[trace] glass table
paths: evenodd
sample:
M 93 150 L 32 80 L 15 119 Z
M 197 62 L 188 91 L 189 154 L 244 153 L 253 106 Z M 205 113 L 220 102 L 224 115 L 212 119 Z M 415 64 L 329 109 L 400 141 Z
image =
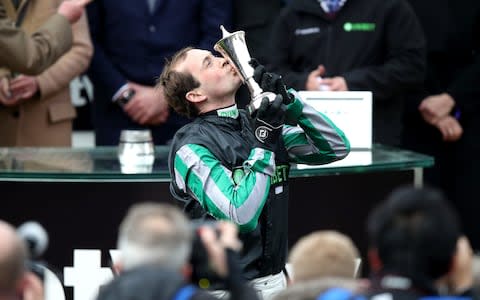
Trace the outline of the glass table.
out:
M 164 146 L 156 146 L 154 165 L 140 168 L 126 168 L 119 163 L 116 147 L 78 148 L 0 148 L 0 180 L 29 181 L 41 180 L 46 181 L 52 180 L 83 181 L 170 181 L 167 162 L 169 148 Z M 290 177 L 303 177 L 357 173 L 399 170 L 416 170 L 415 176 L 420 177 L 415 179 L 417 184 L 421 184 L 421 169 L 432 166 L 434 162 L 432 157 L 401 149 L 375 144 L 372 150 L 353 150 L 346 159 L 330 164 L 319 166 L 293 165 L 291 169 Z

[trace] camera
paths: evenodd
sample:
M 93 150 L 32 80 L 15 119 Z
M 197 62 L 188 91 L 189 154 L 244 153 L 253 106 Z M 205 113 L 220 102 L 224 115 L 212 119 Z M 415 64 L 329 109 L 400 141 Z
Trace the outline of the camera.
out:
M 199 228 L 206 226 L 215 229 L 218 238 L 220 234 L 219 230 L 217 228 L 217 221 L 213 220 L 192 220 L 191 223 L 194 234 L 191 256 L 189 261 L 192 267 L 192 274 L 191 279 L 192 283 L 204 289 L 218 289 L 222 287 L 222 280 L 211 267 L 210 265 L 208 253 L 201 239 L 199 232 Z
M 33 221 L 29 221 L 24 223 L 17 228 L 17 233 L 24 242 L 25 243 L 29 258 L 26 263 L 26 269 L 30 271 L 40 278 L 43 283 L 45 276 L 45 270 L 46 264 L 40 261 L 40 257 L 44 254 L 48 246 L 49 240 L 48 235 L 45 229 L 42 225 L 37 222 Z
M 45 278 L 45 267 L 41 264 L 31 260 L 27 260 L 26 265 L 26 269 L 34 274 L 43 282 L 44 282 Z

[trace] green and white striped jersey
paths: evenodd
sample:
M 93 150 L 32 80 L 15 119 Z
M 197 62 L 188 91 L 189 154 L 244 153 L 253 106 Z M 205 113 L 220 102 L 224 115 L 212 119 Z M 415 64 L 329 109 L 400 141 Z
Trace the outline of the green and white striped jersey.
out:
M 275 153 L 269 150 L 258 147 L 251 149 L 249 157 L 244 161 L 241 167 L 233 170 L 222 164 L 220 160 L 206 147 L 192 143 L 181 146 L 176 152 L 174 158 L 174 173 L 172 177 L 178 189 L 196 199 L 208 213 L 217 219 L 228 219 L 239 225 L 241 232 L 248 232 L 256 228 L 260 214 L 269 194 L 276 168 L 275 161 Z M 282 133 L 284 143 L 290 162 L 296 163 L 319 164 L 325 164 L 344 158 L 349 152 L 350 148 L 348 140 L 342 131 L 336 127 L 330 119 L 301 100 L 295 91 L 295 101 L 287 107 L 288 118 L 297 120 L 298 126 L 284 126 Z

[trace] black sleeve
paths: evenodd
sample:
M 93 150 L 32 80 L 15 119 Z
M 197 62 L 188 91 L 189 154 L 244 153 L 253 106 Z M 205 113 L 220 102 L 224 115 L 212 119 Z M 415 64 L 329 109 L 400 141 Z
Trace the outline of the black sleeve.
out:
M 419 22 L 411 7 L 406 2 L 400 1 L 393 1 L 394 5 L 385 7 L 385 56 L 385 60 L 383 64 L 375 66 L 369 66 L 352 70 L 341 75 L 344 77 L 350 90 L 371 90 L 378 100 L 387 100 L 393 96 L 405 90 L 420 86 L 423 82 L 425 76 L 426 64 L 426 44 L 424 35 Z
M 474 20 L 472 34 L 473 48 L 472 50 L 475 55 L 472 64 L 463 70 L 456 78 L 449 87 L 447 91 L 455 100 L 460 109 L 465 111 L 474 110 L 479 107 L 480 95 L 480 39 L 478 38 L 480 35 L 480 9 L 478 9 Z
M 473 110 L 479 105 L 480 99 L 480 55 L 477 55 L 474 63 L 464 70 L 450 86 L 447 91 L 455 100 L 457 106 L 462 110 L 467 111 Z

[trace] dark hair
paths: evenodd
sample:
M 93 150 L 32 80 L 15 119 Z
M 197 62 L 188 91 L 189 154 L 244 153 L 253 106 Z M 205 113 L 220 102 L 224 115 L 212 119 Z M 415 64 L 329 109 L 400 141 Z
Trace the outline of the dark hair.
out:
M 418 189 L 411 187 L 401 187 L 393 191 L 388 198 L 375 209 L 369 217 L 367 228 L 371 246 L 376 247 L 385 272 L 394 272 L 415 279 L 419 279 L 424 282 L 431 282 L 448 273 L 460 234 L 460 228 L 457 217 L 444 196 L 440 191 L 429 188 Z
M 163 89 L 163 92 L 166 98 L 167 102 L 178 114 L 186 116 L 190 118 L 194 117 L 198 115 L 198 109 L 194 104 L 186 99 L 186 94 L 190 91 L 200 86 L 200 82 L 194 78 L 192 74 L 174 70 L 178 63 L 184 61 L 188 51 L 192 50 L 192 47 L 186 47 L 174 54 L 170 60 L 167 60 L 163 70 L 157 82 L 157 88 Z

